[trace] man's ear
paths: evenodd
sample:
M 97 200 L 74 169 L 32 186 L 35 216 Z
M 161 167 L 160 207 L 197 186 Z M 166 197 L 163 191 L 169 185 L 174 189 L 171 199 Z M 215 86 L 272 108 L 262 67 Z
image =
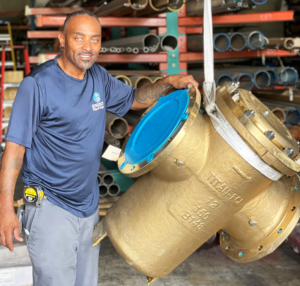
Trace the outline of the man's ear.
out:
M 65 48 L 65 34 L 64 33 L 60 33 L 58 37 L 60 44 L 61 47 L 64 48 Z

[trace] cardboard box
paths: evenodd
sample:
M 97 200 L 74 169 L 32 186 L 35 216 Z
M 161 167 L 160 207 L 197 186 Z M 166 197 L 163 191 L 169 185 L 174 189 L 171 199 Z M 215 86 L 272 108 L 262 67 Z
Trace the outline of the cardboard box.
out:
M 5 118 L 9 118 L 11 115 L 12 110 L 12 106 L 7 106 L 9 107 L 4 108 L 3 117 Z
M 4 82 L 7 83 L 19 83 L 23 80 L 24 76 L 24 71 L 6 71 L 4 77 Z
M 11 88 L 6 88 L 4 91 L 4 100 L 14 100 L 16 96 L 18 89 L 17 87 L 9 87 Z

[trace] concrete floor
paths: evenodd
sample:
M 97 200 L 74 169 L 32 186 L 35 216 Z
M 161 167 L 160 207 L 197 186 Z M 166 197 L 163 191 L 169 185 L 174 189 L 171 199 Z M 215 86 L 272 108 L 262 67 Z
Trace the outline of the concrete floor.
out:
M 218 246 L 195 253 L 174 270 L 170 275 L 156 281 L 152 286 L 300 286 L 300 255 L 295 253 L 290 246 L 284 243 L 272 254 L 258 261 L 245 264 L 240 264 L 231 260 L 224 255 Z M 99 263 L 99 273 L 98 286 L 147 286 L 146 278 L 128 265 L 119 255 L 115 250 L 107 237 L 101 244 Z

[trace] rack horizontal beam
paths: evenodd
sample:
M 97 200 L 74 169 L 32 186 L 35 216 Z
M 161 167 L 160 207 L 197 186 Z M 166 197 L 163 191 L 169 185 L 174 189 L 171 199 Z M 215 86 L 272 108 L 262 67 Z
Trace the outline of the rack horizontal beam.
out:
M 27 31 L 27 38 L 30 39 L 53 39 L 58 38 L 58 37 L 61 32 L 62 31 L 54 31 L 37 30 L 33 31 Z M 106 31 L 102 31 L 102 37 L 106 37 L 107 35 Z
M 71 8 L 71 7 L 52 8 L 29 8 L 27 5 L 25 8 L 25 14 L 26 16 L 33 15 L 66 15 L 71 13 L 74 12 L 82 10 L 88 10 L 92 12 L 93 12 L 94 8 L 84 7 Z
M 50 39 L 57 38 L 61 31 L 41 31 L 35 30 L 37 31 L 27 31 L 27 38 L 32 39 Z
M 263 56 L 268 57 L 290 57 L 297 56 L 297 52 L 291 52 L 280 50 L 276 50 L 269 49 L 265 50 L 256 50 L 258 51 L 252 50 L 237 51 L 219 52 L 215 52 L 214 55 L 214 59 L 229 59 L 250 58 L 259 58 Z M 181 63 L 182 62 L 201 61 L 203 61 L 204 57 L 204 53 L 183 53 L 179 55 Z
M 103 27 L 166 27 L 166 18 L 143 18 L 121 17 L 99 17 L 100 22 Z M 66 16 L 37 16 L 37 27 L 56 27 L 63 26 Z
M 221 15 L 213 16 L 213 25 L 236 24 L 241 24 L 258 23 L 271 22 L 290 21 L 294 21 L 294 11 L 281 11 L 277 12 L 257 13 L 243 14 Z M 203 16 L 199 17 L 178 17 L 179 26 L 192 26 L 203 25 Z
M 99 63 L 158 63 L 167 62 L 167 53 L 159 53 L 157 54 L 106 54 L 102 54 L 98 56 L 97 61 Z M 39 63 L 39 57 L 37 56 L 31 56 L 33 57 L 29 57 L 29 61 L 31 64 L 35 64 Z M 57 54 L 53 53 L 54 54 L 45 54 L 47 60 L 49 60 L 54 59 Z

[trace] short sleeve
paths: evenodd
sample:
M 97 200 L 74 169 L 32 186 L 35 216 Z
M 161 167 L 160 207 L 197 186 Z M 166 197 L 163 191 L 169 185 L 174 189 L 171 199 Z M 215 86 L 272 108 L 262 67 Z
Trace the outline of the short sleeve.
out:
M 32 140 L 36 132 L 38 126 L 41 120 L 42 110 L 42 98 L 37 84 L 34 78 L 30 77 L 26 77 L 21 83 L 18 89 L 18 91 L 13 105 L 12 112 L 9 122 L 7 134 L 5 138 L 6 141 L 10 141 L 24 146 L 31 149 Z
M 128 112 L 132 105 L 134 100 L 135 89 L 130 86 L 126 85 L 117 79 L 108 74 L 108 72 L 104 69 L 102 69 L 104 77 L 105 90 L 106 96 L 106 110 L 120 117 L 124 116 Z

